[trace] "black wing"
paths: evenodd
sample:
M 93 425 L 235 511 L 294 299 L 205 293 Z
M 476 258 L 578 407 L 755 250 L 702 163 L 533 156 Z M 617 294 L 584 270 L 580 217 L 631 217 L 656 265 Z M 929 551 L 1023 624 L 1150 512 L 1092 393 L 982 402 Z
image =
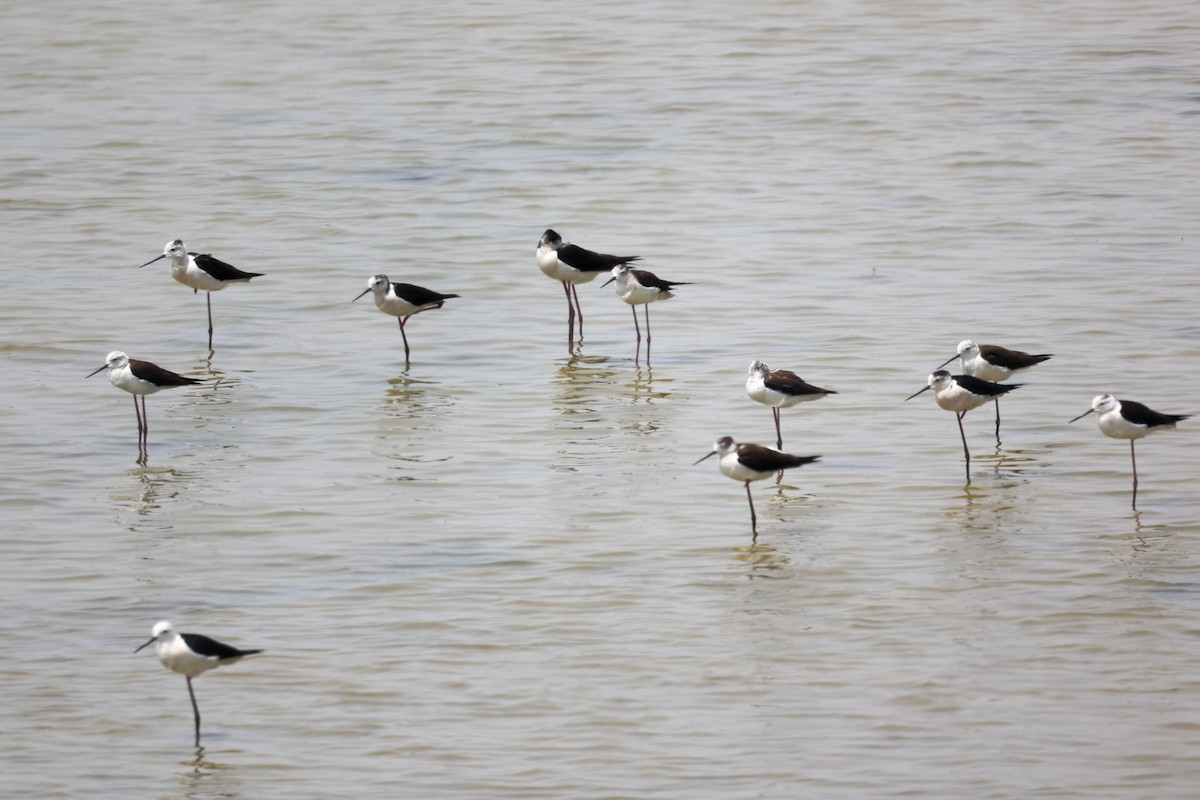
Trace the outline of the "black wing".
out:
M 980 354 L 983 359 L 992 365 L 1013 370 L 1026 368 L 1045 361 L 1051 358 L 1053 354 L 1031 354 L 1021 351 L 1010 350 L 999 346 L 991 345 L 980 345 Z
M 656 288 L 662 291 L 669 291 L 674 287 L 678 285 L 691 285 L 687 282 L 681 282 L 669 281 L 661 279 L 649 271 L 633 269 L 629 271 L 641 286 L 648 288 Z
M 190 253 L 193 257 L 198 267 L 218 280 L 225 282 L 248 281 L 254 277 L 258 277 L 263 274 L 243 271 L 210 255 Z
M 836 391 L 821 388 L 809 384 L 793 372 L 786 370 L 776 370 L 768 373 L 763 384 L 768 388 L 785 394 L 794 395 L 831 394 L 837 393 Z
M 797 456 L 781 452 L 755 444 L 742 444 L 737 447 L 738 461 L 749 469 L 761 472 L 770 472 L 799 466 L 816 461 L 821 456 Z
M 182 386 L 202 383 L 202 380 L 180 375 L 150 362 L 130 358 L 129 363 L 130 369 L 134 376 L 157 386 Z
M 1169 426 L 1189 418 L 1189 415 L 1175 415 L 1165 414 L 1155 411 L 1140 403 L 1133 401 L 1119 400 L 1121 406 L 1120 413 L 1125 419 L 1134 424 L 1150 427 Z
M 1024 385 L 1022 384 L 1000 384 L 987 381 L 966 375 L 956 375 L 952 378 L 960 387 L 976 395 L 989 396 L 1000 396 Z
M 557 252 L 558 259 L 564 264 L 584 272 L 595 272 L 608 271 L 619 265 L 641 260 L 641 256 L 618 256 L 596 252 L 571 244 L 566 244 L 559 248 Z
M 394 293 L 410 304 L 418 306 L 431 305 L 440 303 L 447 299 L 460 297 L 456 294 L 442 294 L 426 288 L 410 284 L 400 283 L 391 283 Z
M 180 633 L 185 643 L 193 652 L 206 657 L 214 657 L 219 660 L 234 659 L 259 653 L 263 650 L 242 650 L 217 641 L 201 634 L 187 633 Z

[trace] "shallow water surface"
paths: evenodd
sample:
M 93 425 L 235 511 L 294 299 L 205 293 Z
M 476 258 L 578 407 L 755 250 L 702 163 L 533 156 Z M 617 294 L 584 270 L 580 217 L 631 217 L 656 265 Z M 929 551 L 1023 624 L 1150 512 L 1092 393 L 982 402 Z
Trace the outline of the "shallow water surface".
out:
M 1130 509 L 1129 448 L 1076 417 L 1103 391 L 1173 413 L 1198 413 L 1197 240 L 1199 10 L 1177 4 L 1023 3 L 966 11 L 933 4 L 745 3 L 471 4 L 68 3 L 4 8 L 1 243 L 9 263 L 0 340 L 8 368 L 0 426 L 7 453 L 0 497 L 3 771 L 13 796 L 565 798 L 1193 797 L 1200 773 L 1196 419 L 1138 444 L 1139 511 Z M 644 255 L 647 270 L 691 285 L 652 307 L 653 353 L 637 360 L 630 313 L 600 281 L 580 286 L 586 338 L 568 353 L 562 290 L 538 272 L 532 251 L 546 226 L 589 248 Z M 784 449 L 823 459 L 753 487 L 761 535 L 752 543 L 744 488 L 699 459 L 719 436 L 773 443 L 771 412 L 745 398 L 745 370 L 756 357 L 839 393 L 783 412 Z M 990 408 L 968 414 L 970 485 L 954 419 L 927 394 L 904 403 L 964 337 L 1054 355 L 1005 400 L 999 442 Z M 159 619 L 266 653 L 196 680 L 205 747 L 195 750 L 184 681 L 134 649 Z M 139 464 L 129 398 L 89 373 L 115 348 L 210 382 L 149 397 L 149 453 Z M 144 263 L 173 238 L 266 277 L 214 294 L 215 351 L 206 348 L 204 299 Z M 374 272 L 462 296 L 408 323 L 413 362 L 406 368 L 396 322 L 355 297 Z

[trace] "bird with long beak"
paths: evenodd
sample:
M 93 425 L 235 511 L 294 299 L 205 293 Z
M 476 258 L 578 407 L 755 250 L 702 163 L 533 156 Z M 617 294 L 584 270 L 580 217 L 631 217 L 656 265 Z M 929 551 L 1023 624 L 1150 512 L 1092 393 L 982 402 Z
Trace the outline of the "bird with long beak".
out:
M 227 284 L 246 282 L 263 274 L 243 271 L 210 255 L 188 252 L 182 240 L 176 239 L 166 244 L 163 254 L 139 266 L 140 269 L 164 258 L 170 259 L 170 273 L 175 280 L 193 289 L 195 293 L 201 290 L 206 291 L 208 318 L 208 348 L 212 350 L 213 325 L 211 307 L 211 292 L 223 290 Z
M 1108 393 L 1093 397 L 1092 408 L 1068 422 L 1074 422 L 1092 413 L 1100 414 L 1097 420 L 1099 430 L 1108 437 L 1129 440 L 1133 478 L 1132 508 L 1136 509 L 1138 478 L 1134 445 L 1136 440 L 1144 437 L 1157 430 L 1176 428 L 1176 423 L 1188 419 L 1189 415 L 1164 414 L 1153 410 L 1138 402 L 1117 399 Z
M 373 292 L 375 305 L 381 312 L 397 317 L 405 349 L 405 364 L 409 364 L 410 352 L 405 331 L 405 326 L 410 317 L 424 311 L 441 308 L 446 300 L 460 296 L 456 294 L 445 294 L 410 284 L 390 282 L 385 274 L 377 274 L 368 279 L 367 289 L 353 299 L 352 303 L 367 294 Z
M 148 436 L 148 416 L 145 412 L 145 396 L 168 388 L 200 384 L 202 380 L 181 375 L 147 361 L 129 358 L 124 352 L 114 351 L 109 353 L 104 364 L 84 377 L 88 378 L 108 368 L 108 379 L 112 385 L 133 395 L 138 424 L 139 447 L 144 449 Z M 140 410 L 138 402 L 139 395 L 142 399 Z
M 957 357 L 960 361 L 960 366 L 965 374 L 985 381 L 996 382 L 1007 380 L 1016 372 L 1026 370 L 1051 358 L 1053 354 L 1033 354 L 988 344 L 979 344 L 970 339 L 961 341 L 958 345 L 956 354 L 945 361 L 938 369 L 943 368 Z M 995 436 L 999 439 L 1000 422 L 999 399 L 995 400 L 996 418 Z
M 952 375 L 944 370 L 937 370 L 929 375 L 927 386 L 907 397 L 905 401 L 910 400 L 930 389 L 934 390 L 937 404 L 940 408 L 955 412 L 962 441 L 966 463 L 966 482 L 970 484 L 970 453 L 968 448 L 962 423 L 962 419 L 968 411 L 983 405 L 1021 386 L 1023 384 L 1000 384 L 982 380 L 966 375 Z
M 732 437 L 725 436 L 717 439 L 711 452 L 694 462 L 693 466 L 715 455 L 719 456 L 718 464 L 721 473 L 734 480 L 744 482 L 751 515 L 753 540 L 757 538 L 756 516 L 750 489 L 750 482 L 764 479 L 777 472 L 817 461 L 821 456 L 797 456 L 752 443 L 736 444 Z
M 169 621 L 162 621 L 154 625 L 151 638 L 133 652 L 137 653 L 152 644 L 156 644 L 157 654 L 161 662 L 167 669 L 185 676 L 194 713 L 195 733 L 196 744 L 199 744 L 201 719 L 192 684 L 193 678 L 209 670 L 225 664 L 232 664 L 244 657 L 264 652 L 260 650 L 243 650 L 217 641 L 201 634 L 177 632 Z
M 621 264 L 612 268 L 612 276 L 603 286 L 616 282 L 616 294 L 631 307 L 637 335 L 637 352 L 639 357 L 642 338 L 636 312 L 636 305 L 645 305 L 644 312 L 647 330 L 646 334 L 647 358 L 649 362 L 651 334 L 648 303 L 669 300 L 675 296 L 672 291 L 678 285 L 690 285 L 686 282 L 669 281 L 659 278 L 649 271 L 631 268 L 628 264 Z

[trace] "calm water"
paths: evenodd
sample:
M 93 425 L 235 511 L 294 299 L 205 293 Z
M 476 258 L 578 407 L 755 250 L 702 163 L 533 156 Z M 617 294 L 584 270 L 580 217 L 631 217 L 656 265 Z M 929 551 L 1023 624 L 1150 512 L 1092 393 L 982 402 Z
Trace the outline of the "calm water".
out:
M 0 241 L 7 265 L 0 333 L 4 356 L 0 654 L 4 791 L 15 797 L 370 798 L 1190 798 L 1200 778 L 1200 600 L 1196 422 L 1140 444 L 1141 512 L 1131 512 L 1128 446 L 1071 419 L 1104 390 L 1174 413 L 1199 413 L 1200 192 L 1200 7 L 1181 3 L 1011 2 L 1002 10 L 929 3 L 666 2 L 547 5 L 527 3 L 60 2 L 3 7 Z M 653 365 L 636 364 L 629 310 L 597 282 L 581 287 L 587 339 L 569 355 L 561 289 L 537 272 L 532 250 L 546 226 L 587 247 L 640 254 L 658 275 L 695 283 L 653 309 Z M 841 393 L 783 415 L 785 449 L 824 459 L 754 488 L 761 536 L 752 546 L 743 488 L 697 460 L 719 435 L 771 443 L 771 412 L 744 397 L 745 369 L 757 357 Z M 1056 355 L 1004 403 L 1003 443 L 994 441 L 990 409 L 968 415 L 973 481 L 965 488 L 957 426 L 928 396 L 901 403 L 966 337 Z M 160 618 L 267 654 L 197 680 L 206 745 L 195 751 L 184 681 L 135 648 Z M 114 348 L 214 382 L 149 398 L 150 457 L 139 466 L 129 398 L 89 372 Z M 205 347 L 204 300 L 171 280 L 163 263 L 137 270 L 172 238 L 268 276 L 214 295 L 215 353 Z M 463 296 L 409 324 L 414 363 L 406 371 L 396 322 L 355 297 L 373 272 Z

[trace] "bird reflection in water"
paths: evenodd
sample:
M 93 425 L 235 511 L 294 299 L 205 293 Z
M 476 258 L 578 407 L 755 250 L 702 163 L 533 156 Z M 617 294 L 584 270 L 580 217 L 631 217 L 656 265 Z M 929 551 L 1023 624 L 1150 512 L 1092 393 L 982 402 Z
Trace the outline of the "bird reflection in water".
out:
M 744 570 L 747 580 L 779 580 L 794 577 L 795 572 L 791 558 L 770 544 L 757 542 L 757 540 L 748 545 L 740 545 L 733 548 L 735 562 L 740 570 Z
M 583 415 L 594 416 L 597 408 L 610 398 L 618 382 L 616 370 L 611 367 L 608 357 L 574 354 L 562 363 L 555 376 L 555 410 L 561 415 L 572 417 Z
M 186 492 L 187 485 L 193 480 L 195 473 L 168 467 L 154 468 L 143 465 L 139 468 L 128 470 L 125 475 L 133 480 L 132 484 L 115 491 L 110 497 L 115 504 L 133 511 L 139 521 L 144 521 L 159 512 L 165 505 Z
M 209 760 L 205 757 L 205 747 L 197 744 L 192 758 L 178 763 L 187 769 L 180 773 L 180 782 L 183 789 L 181 796 L 189 800 L 202 798 L 221 797 L 238 797 L 240 793 L 237 783 L 237 775 L 232 765 L 223 764 Z
M 428 458 L 412 454 L 422 452 L 435 452 L 426 446 L 429 438 L 437 438 L 442 432 L 438 421 L 456 404 L 454 395 L 441 389 L 442 383 L 412 378 L 407 368 L 400 375 L 389 380 L 383 398 L 375 439 L 387 448 L 378 454 L 387 460 L 401 463 L 388 468 L 399 474 L 389 474 L 387 479 L 395 481 L 411 481 L 428 479 L 426 473 L 417 471 L 419 465 L 452 460 L 452 456 Z M 397 444 L 404 449 L 396 450 Z
M 636 370 L 633 380 L 625 384 L 623 394 L 631 400 L 630 414 L 621 420 L 621 429 L 640 435 L 651 435 L 663 430 L 672 419 L 672 411 L 664 401 L 671 397 L 672 393 L 661 385 L 672 383 L 671 378 L 659 379 L 657 389 L 653 371 L 649 366 L 644 367 L 638 366 Z
M 431 387 L 441 386 L 435 381 L 421 380 L 410 376 L 408 369 L 396 377 L 388 380 L 388 388 L 385 392 L 382 409 L 384 413 L 392 417 L 408 420 L 421 419 L 439 412 L 454 405 L 453 397 L 448 395 L 439 395 L 436 399 L 429 396 Z
M 994 472 L 999 478 L 1004 472 L 1005 476 L 1012 477 L 1021 476 L 1037 467 L 1040 451 L 1021 449 L 1004 449 L 998 440 L 993 454 L 979 456 L 979 460 L 983 462 L 994 461 Z

